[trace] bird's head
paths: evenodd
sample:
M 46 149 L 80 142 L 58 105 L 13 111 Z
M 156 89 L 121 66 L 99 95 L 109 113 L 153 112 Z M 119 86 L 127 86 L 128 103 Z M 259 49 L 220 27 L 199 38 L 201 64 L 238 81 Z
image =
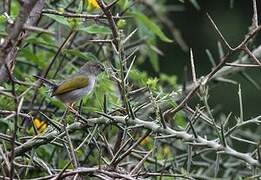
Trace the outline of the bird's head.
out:
M 94 75 L 96 76 L 102 72 L 106 70 L 105 69 L 103 65 L 99 63 L 91 62 L 87 62 L 89 63 L 85 63 L 80 69 L 79 72 L 81 73 L 85 73 L 90 75 Z

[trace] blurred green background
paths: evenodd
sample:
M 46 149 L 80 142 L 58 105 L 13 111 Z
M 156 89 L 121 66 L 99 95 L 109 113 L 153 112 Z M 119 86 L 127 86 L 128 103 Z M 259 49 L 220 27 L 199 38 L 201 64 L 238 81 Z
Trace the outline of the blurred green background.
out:
M 193 49 L 196 69 L 198 77 L 203 76 L 211 70 L 211 64 L 204 50 L 209 49 L 214 57 L 215 61 L 219 61 L 218 45 L 217 41 L 220 40 L 218 36 L 206 15 L 207 11 L 209 13 L 225 37 L 232 47 L 236 46 L 243 40 L 245 35 L 248 31 L 248 29 L 252 22 L 253 9 L 252 6 L 252 1 L 240 0 L 234 1 L 232 8 L 230 0 L 218 0 L 214 1 L 204 0 L 197 0 L 200 10 L 199 10 L 189 2 L 183 4 L 176 0 L 168 0 L 169 8 L 174 6 L 178 9 L 183 8 L 185 10 L 169 12 L 168 17 L 171 17 L 172 21 L 181 33 L 187 45 Z M 173 74 L 177 75 L 179 83 L 182 83 L 184 75 L 184 67 L 186 66 L 190 67 L 189 52 L 185 52 L 175 43 L 168 44 L 164 43 L 159 47 L 165 55 L 160 57 L 160 67 L 162 71 L 168 74 Z M 236 85 L 225 83 L 218 83 L 210 89 L 210 97 L 209 101 L 212 108 L 218 106 L 217 116 L 220 112 L 228 113 L 232 111 L 234 115 L 239 115 L 238 85 Z M 261 96 L 261 92 L 239 74 L 236 74 L 229 78 L 238 81 L 241 85 L 244 108 L 244 115 L 245 119 L 259 115 L 260 111 Z M 259 84 L 261 84 L 260 75 L 260 69 L 252 69 L 244 71 L 249 75 Z M 145 68 L 151 68 L 149 63 L 147 63 Z M 255 44 L 259 44 L 258 37 Z M 259 1 L 257 6 L 261 5 Z M 255 47 L 249 47 L 252 49 Z

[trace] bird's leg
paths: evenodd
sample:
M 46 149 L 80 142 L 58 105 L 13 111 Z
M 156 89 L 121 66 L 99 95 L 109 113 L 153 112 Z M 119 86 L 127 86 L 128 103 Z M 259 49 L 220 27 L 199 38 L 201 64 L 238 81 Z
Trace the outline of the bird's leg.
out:
M 77 115 L 79 115 L 79 112 L 78 111 L 74 109 L 73 105 L 75 104 L 71 103 L 70 104 L 66 104 L 67 108 L 73 113 Z

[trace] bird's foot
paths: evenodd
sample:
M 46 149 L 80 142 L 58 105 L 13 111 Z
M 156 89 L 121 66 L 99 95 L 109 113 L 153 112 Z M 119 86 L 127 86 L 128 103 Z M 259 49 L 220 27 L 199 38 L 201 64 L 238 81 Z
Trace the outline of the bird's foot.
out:
M 77 116 L 79 116 L 80 115 L 78 111 L 73 108 L 73 105 L 67 105 L 68 108 L 70 112 L 71 112 Z

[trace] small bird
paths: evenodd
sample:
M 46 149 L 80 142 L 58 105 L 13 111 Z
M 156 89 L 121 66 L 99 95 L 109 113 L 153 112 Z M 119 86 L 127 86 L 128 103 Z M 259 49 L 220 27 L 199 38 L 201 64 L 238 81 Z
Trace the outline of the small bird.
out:
M 81 99 L 86 95 L 87 95 L 93 90 L 94 86 L 96 80 L 98 75 L 105 70 L 103 66 L 102 65 L 98 63 L 88 62 L 81 67 L 78 72 L 72 75 L 65 80 L 58 84 L 56 84 L 44 78 L 39 76 L 34 76 L 37 78 L 43 81 L 48 85 L 50 86 L 52 90 L 51 95 L 55 97 L 70 107 L 73 103 Z

